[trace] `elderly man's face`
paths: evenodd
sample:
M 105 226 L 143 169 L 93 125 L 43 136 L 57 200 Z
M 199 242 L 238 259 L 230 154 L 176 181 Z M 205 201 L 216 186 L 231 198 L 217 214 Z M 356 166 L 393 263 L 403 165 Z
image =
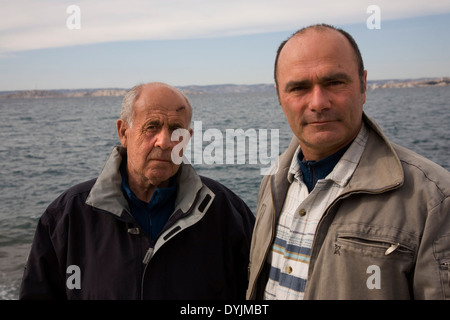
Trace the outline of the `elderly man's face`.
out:
M 314 30 L 308 30 L 304 34 L 295 36 L 288 41 L 282 50 L 279 57 L 277 74 L 280 103 L 292 130 L 298 139 L 306 160 L 319 160 L 334 153 L 354 139 L 358 133 L 362 122 L 362 109 L 365 102 L 365 89 L 362 93 L 355 54 L 347 39 L 337 31 L 331 30 L 320 31 Z M 364 87 L 366 77 L 365 73 L 364 78 Z
M 185 129 L 189 128 L 191 111 L 186 101 L 182 95 L 174 89 L 164 85 L 154 84 L 144 86 L 141 93 L 134 106 L 134 117 L 132 127 L 130 127 L 122 120 L 118 120 L 118 130 L 122 145 L 127 148 L 127 170 L 129 178 L 141 186 L 162 186 L 177 172 L 179 165 L 174 164 L 171 159 L 171 153 L 174 146 L 180 142 L 171 140 L 171 136 L 173 131 L 181 128 Z

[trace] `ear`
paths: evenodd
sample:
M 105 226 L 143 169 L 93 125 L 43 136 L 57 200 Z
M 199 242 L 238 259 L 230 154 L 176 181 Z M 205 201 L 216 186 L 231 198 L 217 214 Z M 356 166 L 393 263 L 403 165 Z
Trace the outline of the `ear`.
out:
M 279 103 L 281 106 L 280 94 L 279 93 L 277 84 L 275 82 L 274 86 L 275 90 L 276 91 Z
M 118 119 L 116 124 L 118 136 L 123 147 L 127 148 L 127 136 L 126 134 L 129 127 L 127 123 L 122 119 Z
M 364 71 L 363 80 L 363 86 L 364 90 L 363 99 L 363 104 L 365 104 L 366 100 L 367 84 L 367 70 Z

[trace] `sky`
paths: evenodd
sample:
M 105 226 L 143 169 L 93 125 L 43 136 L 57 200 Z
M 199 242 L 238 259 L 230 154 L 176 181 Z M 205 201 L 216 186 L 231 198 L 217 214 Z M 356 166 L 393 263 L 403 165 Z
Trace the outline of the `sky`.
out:
M 128 88 L 140 82 L 161 81 L 176 86 L 192 85 L 273 83 L 273 64 L 279 44 L 301 27 L 317 23 L 328 23 L 344 29 L 353 35 L 360 48 L 368 74 L 368 80 L 403 79 L 450 76 L 450 0 L 444 0 L 326 0 L 146 0 L 0 0 L 0 91 L 105 88 Z

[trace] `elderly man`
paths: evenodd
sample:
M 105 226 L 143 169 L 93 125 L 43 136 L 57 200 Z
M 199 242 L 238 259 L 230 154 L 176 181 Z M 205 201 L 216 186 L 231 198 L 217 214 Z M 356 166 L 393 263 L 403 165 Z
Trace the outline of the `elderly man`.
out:
M 280 103 L 294 136 L 288 149 L 280 156 L 278 170 L 263 178 L 258 197 L 257 218 L 251 246 L 248 299 L 441 299 L 450 297 L 450 175 L 448 171 L 411 151 L 389 142 L 378 126 L 362 112 L 366 97 L 366 73 L 357 44 L 347 32 L 328 25 L 315 25 L 300 30 L 279 46 L 275 66 L 275 80 Z
M 132 88 L 124 98 L 121 117 L 117 122 L 117 130 L 122 145 L 114 149 L 97 179 L 85 182 L 71 188 L 55 200 L 44 213 L 38 224 L 30 255 L 26 265 L 20 293 L 20 299 L 244 299 L 247 285 L 249 245 L 255 217 L 243 201 L 227 188 L 215 181 L 198 175 L 189 164 L 173 164 L 171 152 L 180 141 L 172 141 L 172 133 L 178 129 L 190 130 L 192 110 L 188 99 L 177 89 L 162 83 L 150 83 Z

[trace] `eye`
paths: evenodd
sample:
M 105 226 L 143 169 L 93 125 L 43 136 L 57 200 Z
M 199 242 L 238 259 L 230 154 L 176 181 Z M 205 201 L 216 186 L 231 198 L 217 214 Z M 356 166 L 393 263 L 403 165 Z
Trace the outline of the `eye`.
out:
M 160 128 L 160 124 L 155 122 L 151 122 L 149 123 L 143 127 L 143 131 L 147 133 L 152 133 L 157 132 Z
M 340 80 L 335 80 L 328 82 L 327 86 L 328 85 L 329 86 L 338 86 L 344 84 L 344 82 Z
M 287 92 L 290 93 L 300 94 L 301 95 L 306 93 L 309 89 L 309 87 L 302 85 L 297 85 L 299 86 L 294 86 L 290 88 L 289 89 Z
M 177 130 L 178 129 L 183 129 L 183 126 L 179 124 L 173 124 L 175 125 L 170 125 L 169 128 L 170 131 L 173 132 Z
M 301 83 L 300 83 L 298 84 L 297 84 L 291 87 L 291 91 L 302 91 L 307 90 L 311 87 L 309 85 Z
M 331 88 L 334 87 L 338 87 L 343 86 L 351 82 L 351 78 L 345 74 L 337 74 L 339 75 L 329 77 L 324 79 L 323 81 L 323 85 Z

